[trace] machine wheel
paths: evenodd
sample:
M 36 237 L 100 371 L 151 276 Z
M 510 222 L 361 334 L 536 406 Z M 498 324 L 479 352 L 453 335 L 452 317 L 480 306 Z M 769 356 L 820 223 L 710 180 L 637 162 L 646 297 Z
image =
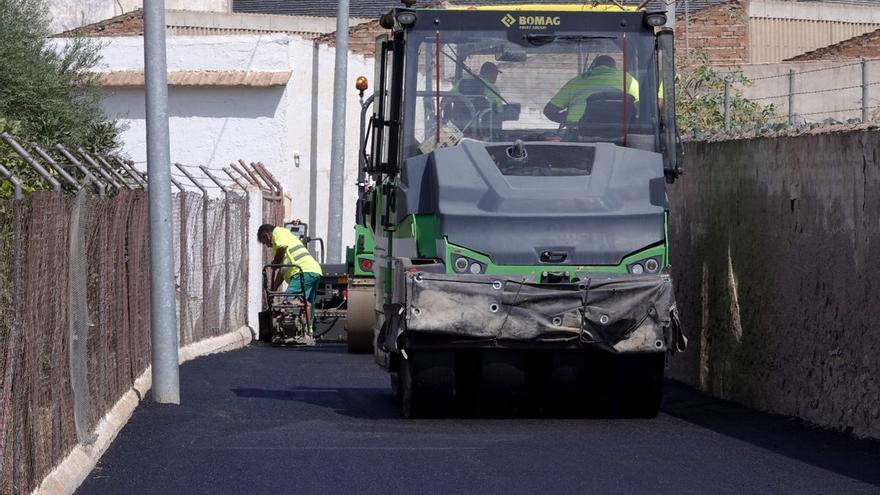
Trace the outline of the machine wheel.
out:
M 347 347 L 349 353 L 370 353 L 373 348 L 373 328 L 375 320 L 374 306 L 375 302 L 375 287 L 371 285 L 364 285 L 354 286 L 349 283 L 346 321 Z
M 409 419 L 432 417 L 447 417 L 453 412 L 455 383 L 455 361 L 453 352 L 445 351 L 428 352 L 428 351 L 418 353 L 410 352 L 407 359 L 402 359 L 399 374 L 399 393 L 401 404 L 402 415 Z
M 665 353 L 623 355 L 615 356 L 614 363 L 614 388 L 613 393 L 618 414 L 625 417 L 642 418 L 655 418 L 659 412 L 662 400 L 665 363 Z
M 523 413 L 528 405 L 528 398 L 526 378 L 526 357 L 524 352 L 509 350 L 483 351 L 480 357 L 480 372 L 479 389 L 477 397 L 477 415 L 483 417 L 507 417 Z
M 588 362 L 587 354 L 581 350 L 575 351 L 559 351 L 551 353 L 547 358 L 540 386 L 538 393 L 544 414 L 553 417 L 584 417 L 593 398 L 593 377 Z

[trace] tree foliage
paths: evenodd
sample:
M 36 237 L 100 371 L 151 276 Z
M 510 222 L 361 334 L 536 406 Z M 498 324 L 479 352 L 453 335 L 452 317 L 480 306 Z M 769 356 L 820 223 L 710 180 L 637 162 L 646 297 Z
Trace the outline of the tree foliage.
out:
M 103 152 L 116 148 L 119 131 L 116 121 L 106 118 L 101 105 L 101 91 L 91 71 L 100 61 L 100 44 L 84 38 L 68 40 L 65 44 L 49 38 L 48 7 L 45 0 L 0 0 L 0 59 L 2 66 L 0 73 L 0 132 L 9 132 L 24 142 L 35 142 L 48 145 L 59 142 L 74 148 L 81 146 L 92 151 Z M 0 144 L 0 160 L 29 183 L 34 184 L 34 174 L 4 144 Z
M 711 65 L 708 57 L 705 52 L 695 51 L 688 57 L 677 62 L 676 106 L 678 128 L 683 135 L 694 135 L 721 130 L 725 127 L 724 104 L 724 94 L 725 80 L 729 81 L 729 100 L 730 126 L 732 130 L 761 128 L 778 122 L 779 118 L 776 109 L 772 104 L 765 106 L 744 97 L 742 88 L 749 87 L 754 83 L 738 68 L 721 71 Z

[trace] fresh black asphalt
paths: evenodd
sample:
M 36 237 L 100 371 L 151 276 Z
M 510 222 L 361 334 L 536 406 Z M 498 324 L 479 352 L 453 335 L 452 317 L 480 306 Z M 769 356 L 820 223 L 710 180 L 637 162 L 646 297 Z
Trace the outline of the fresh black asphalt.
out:
M 689 494 L 748 493 L 837 494 L 880 493 L 880 442 L 854 439 L 844 434 L 818 430 L 791 419 L 759 413 L 703 396 L 675 382 L 667 382 L 663 411 L 655 420 L 599 419 L 492 419 L 401 420 L 385 375 L 367 355 L 349 355 L 341 345 L 302 350 L 254 347 L 198 359 L 181 367 L 182 406 L 162 406 L 144 401 L 77 494 L 301 494 L 316 493 L 453 494 L 660 493 Z

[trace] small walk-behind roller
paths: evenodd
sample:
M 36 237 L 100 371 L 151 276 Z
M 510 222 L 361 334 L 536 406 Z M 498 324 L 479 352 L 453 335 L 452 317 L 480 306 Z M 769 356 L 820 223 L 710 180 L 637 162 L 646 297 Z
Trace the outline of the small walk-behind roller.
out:
M 263 305 L 264 309 L 259 314 L 259 340 L 272 345 L 281 346 L 315 346 L 315 340 L 311 332 L 309 322 L 306 314 L 307 300 L 305 292 L 304 276 L 300 268 L 294 265 L 284 264 L 268 264 L 263 267 L 262 275 L 264 300 Z M 271 278 L 267 274 L 268 269 L 296 269 L 295 277 L 299 277 L 301 292 L 271 291 L 269 286 Z

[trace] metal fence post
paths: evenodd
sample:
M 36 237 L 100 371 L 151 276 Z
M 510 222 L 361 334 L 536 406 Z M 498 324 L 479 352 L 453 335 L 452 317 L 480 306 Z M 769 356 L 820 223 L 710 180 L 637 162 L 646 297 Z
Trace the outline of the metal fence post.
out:
M 49 155 L 41 148 L 32 142 L 31 146 L 38 156 L 52 168 L 56 173 L 77 190 L 80 190 L 83 186 L 74 178 L 69 174 Z
M 204 336 L 207 332 L 207 324 L 206 295 L 208 287 L 208 236 L 207 232 L 208 226 L 208 214 L 209 200 L 207 188 L 199 182 L 187 171 L 183 165 L 176 163 L 174 165 L 202 192 L 203 198 L 203 207 L 202 218 L 203 222 L 202 237 L 202 299 L 201 303 L 202 323 L 202 335 Z
M 789 76 L 788 81 L 789 85 L 788 96 L 788 121 L 789 125 L 794 125 L 794 116 L 795 88 L 795 72 L 793 69 L 789 69 Z
M 96 155 L 97 161 L 101 164 L 115 177 L 129 189 L 135 189 L 130 186 L 128 179 L 120 173 L 116 171 L 110 163 L 101 156 Z M 140 185 L 136 179 L 134 181 L 136 187 Z
M 179 236 L 180 276 L 179 282 L 181 295 L 179 305 L 179 310 L 180 320 L 178 323 L 181 336 L 184 334 L 184 329 L 189 325 L 189 305 L 188 301 L 189 289 L 189 266 L 187 254 L 189 250 L 189 240 L 187 235 L 188 229 L 188 220 L 187 197 L 186 191 L 177 183 L 180 190 L 179 199 L 180 203 Z
M 230 214 L 229 207 L 231 196 L 231 192 L 217 177 L 213 175 L 208 167 L 204 166 L 199 167 L 207 177 L 219 187 L 224 194 L 223 210 L 224 254 L 223 272 L 224 278 L 224 297 L 222 331 L 227 334 L 230 330 L 229 326 L 230 296 L 229 269 L 230 247 L 229 239 L 230 233 Z
M 861 85 L 862 95 L 861 99 L 862 113 L 862 122 L 868 122 L 869 95 L 868 94 L 868 68 L 866 58 L 861 58 L 861 76 L 862 80 Z
M 239 180 L 232 172 L 232 170 L 228 167 L 224 167 L 223 170 L 232 181 L 242 189 L 245 196 L 248 194 L 247 185 Z
M 277 192 L 277 194 L 283 197 L 283 187 L 268 170 L 262 162 L 258 162 L 254 164 L 254 168 Z
M 61 192 L 61 184 L 26 151 L 12 136 L 7 133 L 2 133 L 0 136 L 14 152 L 20 156 L 24 162 L 28 164 L 32 168 L 47 182 L 54 192 Z
M 56 144 L 55 148 L 62 154 L 68 162 L 80 171 L 88 182 L 92 182 L 95 186 L 99 197 L 104 197 L 106 193 L 106 185 L 97 179 L 94 175 L 90 173 L 86 167 L 63 146 L 60 144 Z
M 253 182 L 255 184 L 264 189 L 266 189 L 265 185 L 262 182 L 248 167 L 247 163 L 243 159 L 239 159 L 238 162 Z M 235 164 L 232 165 L 235 167 Z
M 724 82 L 724 97 L 723 106 L 724 120 L 724 127 L 726 131 L 729 131 L 731 126 L 730 101 L 730 82 L 729 78 L 725 77 Z
M 114 170 L 108 166 L 106 167 L 91 157 L 91 155 L 82 148 L 78 148 L 77 151 L 88 164 L 100 172 L 106 178 L 113 178 L 118 190 L 124 188 L 131 190 L 134 189 Z
M 138 173 L 132 168 L 124 161 L 114 156 L 113 159 L 122 169 L 130 177 L 134 180 L 134 182 L 142 188 L 145 189 L 147 188 L 147 182 L 143 180 L 139 173 Z
M 86 154 L 80 154 L 85 161 L 93 170 L 97 171 L 100 176 L 117 190 L 122 190 L 123 186 L 120 184 L 99 165 Z
M 232 169 L 240 175 L 250 184 L 259 187 L 259 184 L 252 179 L 238 164 L 233 162 L 230 165 Z
M 230 192 L 223 183 L 216 178 L 205 165 L 199 167 L 207 177 L 217 185 L 224 194 L 224 205 L 223 214 L 224 230 L 224 291 L 223 320 L 222 325 L 223 333 L 228 333 L 230 330 L 229 326 L 230 296 L 229 269 L 230 247 L 230 212 L 229 207 L 231 196 Z
M 23 198 L 21 183 L 16 176 L 11 173 L 4 165 L 0 165 L 0 174 L 12 184 L 14 192 L 14 199 L 19 200 Z

